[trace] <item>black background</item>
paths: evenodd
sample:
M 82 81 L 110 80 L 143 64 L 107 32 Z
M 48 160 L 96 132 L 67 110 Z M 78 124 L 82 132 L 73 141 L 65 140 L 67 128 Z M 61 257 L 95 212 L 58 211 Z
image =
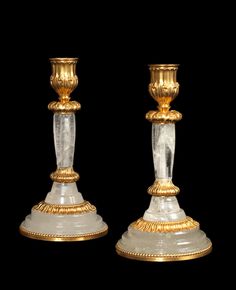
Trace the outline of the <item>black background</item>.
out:
M 27 284 L 23 277 L 28 273 L 36 282 L 46 279 L 53 284 L 57 282 L 70 286 L 78 287 L 84 283 L 113 287 L 106 280 L 111 276 L 113 285 L 120 283 L 124 285 L 129 282 L 152 284 L 156 287 L 160 284 L 188 286 L 188 278 L 196 285 L 213 281 L 228 283 L 228 260 L 232 250 L 227 231 L 228 224 L 221 216 L 228 213 L 222 196 L 227 190 L 227 171 L 222 170 L 226 156 L 222 153 L 225 145 L 221 137 L 227 135 L 226 119 L 221 113 L 229 76 L 225 71 L 226 65 L 230 60 L 229 51 L 232 47 L 226 33 L 227 29 L 222 29 L 219 12 L 213 13 L 203 9 L 190 8 L 180 17 L 173 6 L 171 10 L 151 7 L 145 10 L 125 7 L 121 9 L 108 5 L 85 8 L 73 6 L 55 8 L 37 13 L 37 7 L 28 7 L 31 12 L 18 17 L 13 32 L 7 36 L 15 75 L 11 90 L 12 108 L 15 122 L 8 132 L 11 153 L 12 167 L 17 173 L 10 185 L 14 200 L 16 219 L 14 231 L 15 243 L 11 259 L 15 274 L 20 277 L 19 284 Z M 178 200 L 185 213 L 198 221 L 213 243 L 213 251 L 210 255 L 197 260 L 169 263 L 151 263 L 128 260 L 115 254 L 115 244 L 131 222 L 142 216 L 149 204 L 150 198 L 146 191 L 154 180 L 151 146 L 151 123 L 145 120 L 145 113 L 157 106 L 148 92 L 149 74 L 148 63 L 180 63 L 177 80 L 180 84 L 180 93 L 171 106 L 183 114 L 183 120 L 176 124 L 176 149 L 173 181 L 181 190 Z M 52 113 L 46 109 L 49 102 L 58 98 L 50 86 L 49 79 L 51 72 L 49 57 L 80 57 L 77 69 L 80 84 L 71 96 L 82 104 L 82 109 L 76 114 L 77 134 L 74 167 L 81 177 L 77 185 L 84 197 L 97 207 L 98 212 L 109 225 L 108 236 L 95 240 L 73 243 L 54 243 L 32 240 L 19 236 L 18 227 L 33 205 L 44 199 L 52 184 L 49 175 L 56 168 L 52 128 Z

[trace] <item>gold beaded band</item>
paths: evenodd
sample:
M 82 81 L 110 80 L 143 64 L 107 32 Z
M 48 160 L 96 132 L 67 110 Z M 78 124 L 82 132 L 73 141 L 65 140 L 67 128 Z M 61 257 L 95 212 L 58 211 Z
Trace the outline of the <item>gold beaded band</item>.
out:
M 182 254 L 166 254 L 160 255 L 141 253 L 137 253 L 129 251 L 126 251 L 122 249 L 117 245 L 116 246 L 116 250 L 119 255 L 130 259 L 144 261 L 158 262 L 177 261 L 187 260 L 199 258 L 204 256 L 208 254 L 212 251 L 212 244 L 208 247 L 200 251 L 193 252 Z
M 95 232 L 85 234 L 69 235 L 58 235 L 48 234 L 38 233 L 30 231 L 28 231 L 24 228 L 21 226 L 19 229 L 20 233 L 25 236 L 29 238 L 40 240 L 48 241 L 65 242 L 82 241 L 94 239 L 101 237 L 106 235 L 108 231 L 108 227 L 106 226 L 103 230 Z

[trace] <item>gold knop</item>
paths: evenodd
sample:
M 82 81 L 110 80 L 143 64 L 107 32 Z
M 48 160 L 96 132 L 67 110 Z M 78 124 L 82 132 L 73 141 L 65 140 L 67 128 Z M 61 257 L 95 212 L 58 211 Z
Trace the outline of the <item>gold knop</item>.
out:
M 64 168 L 58 168 L 55 172 L 51 173 L 50 178 L 54 181 L 60 183 L 71 183 L 75 182 L 79 180 L 79 175 L 78 173 L 74 171 L 72 167 L 68 167 Z
M 151 195 L 156 196 L 173 196 L 177 195 L 180 191 L 180 190 L 178 187 L 173 184 L 172 180 L 168 179 L 163 179 L 165 180 L 155 180 L 154 184 L 148 188 L 147 192 Z
M 79 102 L 75 101 L 61 102 L 53 101 L 48 105 L 48 109 L 54 112 L 55 113 L 59 113 L 64 114 L 73 113 L 81 108 L 81 106 Z

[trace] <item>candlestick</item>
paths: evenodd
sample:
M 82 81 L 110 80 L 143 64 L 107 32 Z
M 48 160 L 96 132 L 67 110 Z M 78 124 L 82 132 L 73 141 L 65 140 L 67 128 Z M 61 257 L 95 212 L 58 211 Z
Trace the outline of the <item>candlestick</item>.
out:
M 25 236 L 35 239 L 51 241 L 78 241 L 92 239 L 100 237 L 107 233 L 108 228 L 99 215 L 97 215 L 95 206 L 84 200 L 82 195 L 77 188 L 76 182 L 79 178 L 79 174 L 73 170 L 73 163 L 76 132 L 75 113 L 82 106 L 76 101 L 70 101 L 70 95 L 78 85 L 78 78 L 76 74 L 76 70 L 77 58 L 51 58 L 52 74 L 50 80 L 51 85 L 59 96 L 59 101 L 53 101 L 47 107 L 54 113 L 53 122 L 54 140 L 57 163 L 57 170 L 50 175 L 53 182 L 52 189 L 47 195 L 45 201 L 40 202 L 32 208 L 31 214 L 27 216 L 20 226 L 20 233 Z
M 154 184 L 148 188 L 148 193 L 152 196 L 149 208 L 145 211 L 144 216 L 140 218 L 131 224 L 116 245 L 116 250 L 118 254 L 127 258 L 146 261 L 173 261 L 193 259 L 206 255 L 211 251 L 212 247 L 211 241 L 207 238 L 204 232 L 200 230 L 198 222 L 187 216 L 179 206 L 176 196 L 180 191 L 178 187 L 173 184 L 172 179 L 172 173 L 174 160 L 175 146 L 175 122 L 179 121 L 182 117 L 181 113 L 174 110 L 169 110 L 171 101 L 178 95 L 179 89 L 179 85 L 176 79 L 177 73 L 178 65 L 174 64 L 155 64 L 149 66 L 151 76 L 151 80 L 149 86 L 149 91 L 151 95 L 158 103 L 158 109 L 151 111 L 146 114 L 146 119 L 152 122 L 152 145 L 155 176 Z

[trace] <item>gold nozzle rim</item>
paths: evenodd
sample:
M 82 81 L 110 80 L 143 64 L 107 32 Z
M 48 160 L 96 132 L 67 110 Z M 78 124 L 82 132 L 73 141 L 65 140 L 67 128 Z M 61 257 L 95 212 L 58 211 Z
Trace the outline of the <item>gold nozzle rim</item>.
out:
M 49 58 L 50 62 L 52 63 L 56 62 L 57 63 L 65 63 L 69 62 L 67 63 L 73 62 L 77 62 L 79 58 L 73 58 L 65 57 L 63 58 Z
M 168 69 L 173 68 L 178 69 L 179 65 L 180 64 L 149 64 L 148 66 L 150 70 L 155 69 Z

